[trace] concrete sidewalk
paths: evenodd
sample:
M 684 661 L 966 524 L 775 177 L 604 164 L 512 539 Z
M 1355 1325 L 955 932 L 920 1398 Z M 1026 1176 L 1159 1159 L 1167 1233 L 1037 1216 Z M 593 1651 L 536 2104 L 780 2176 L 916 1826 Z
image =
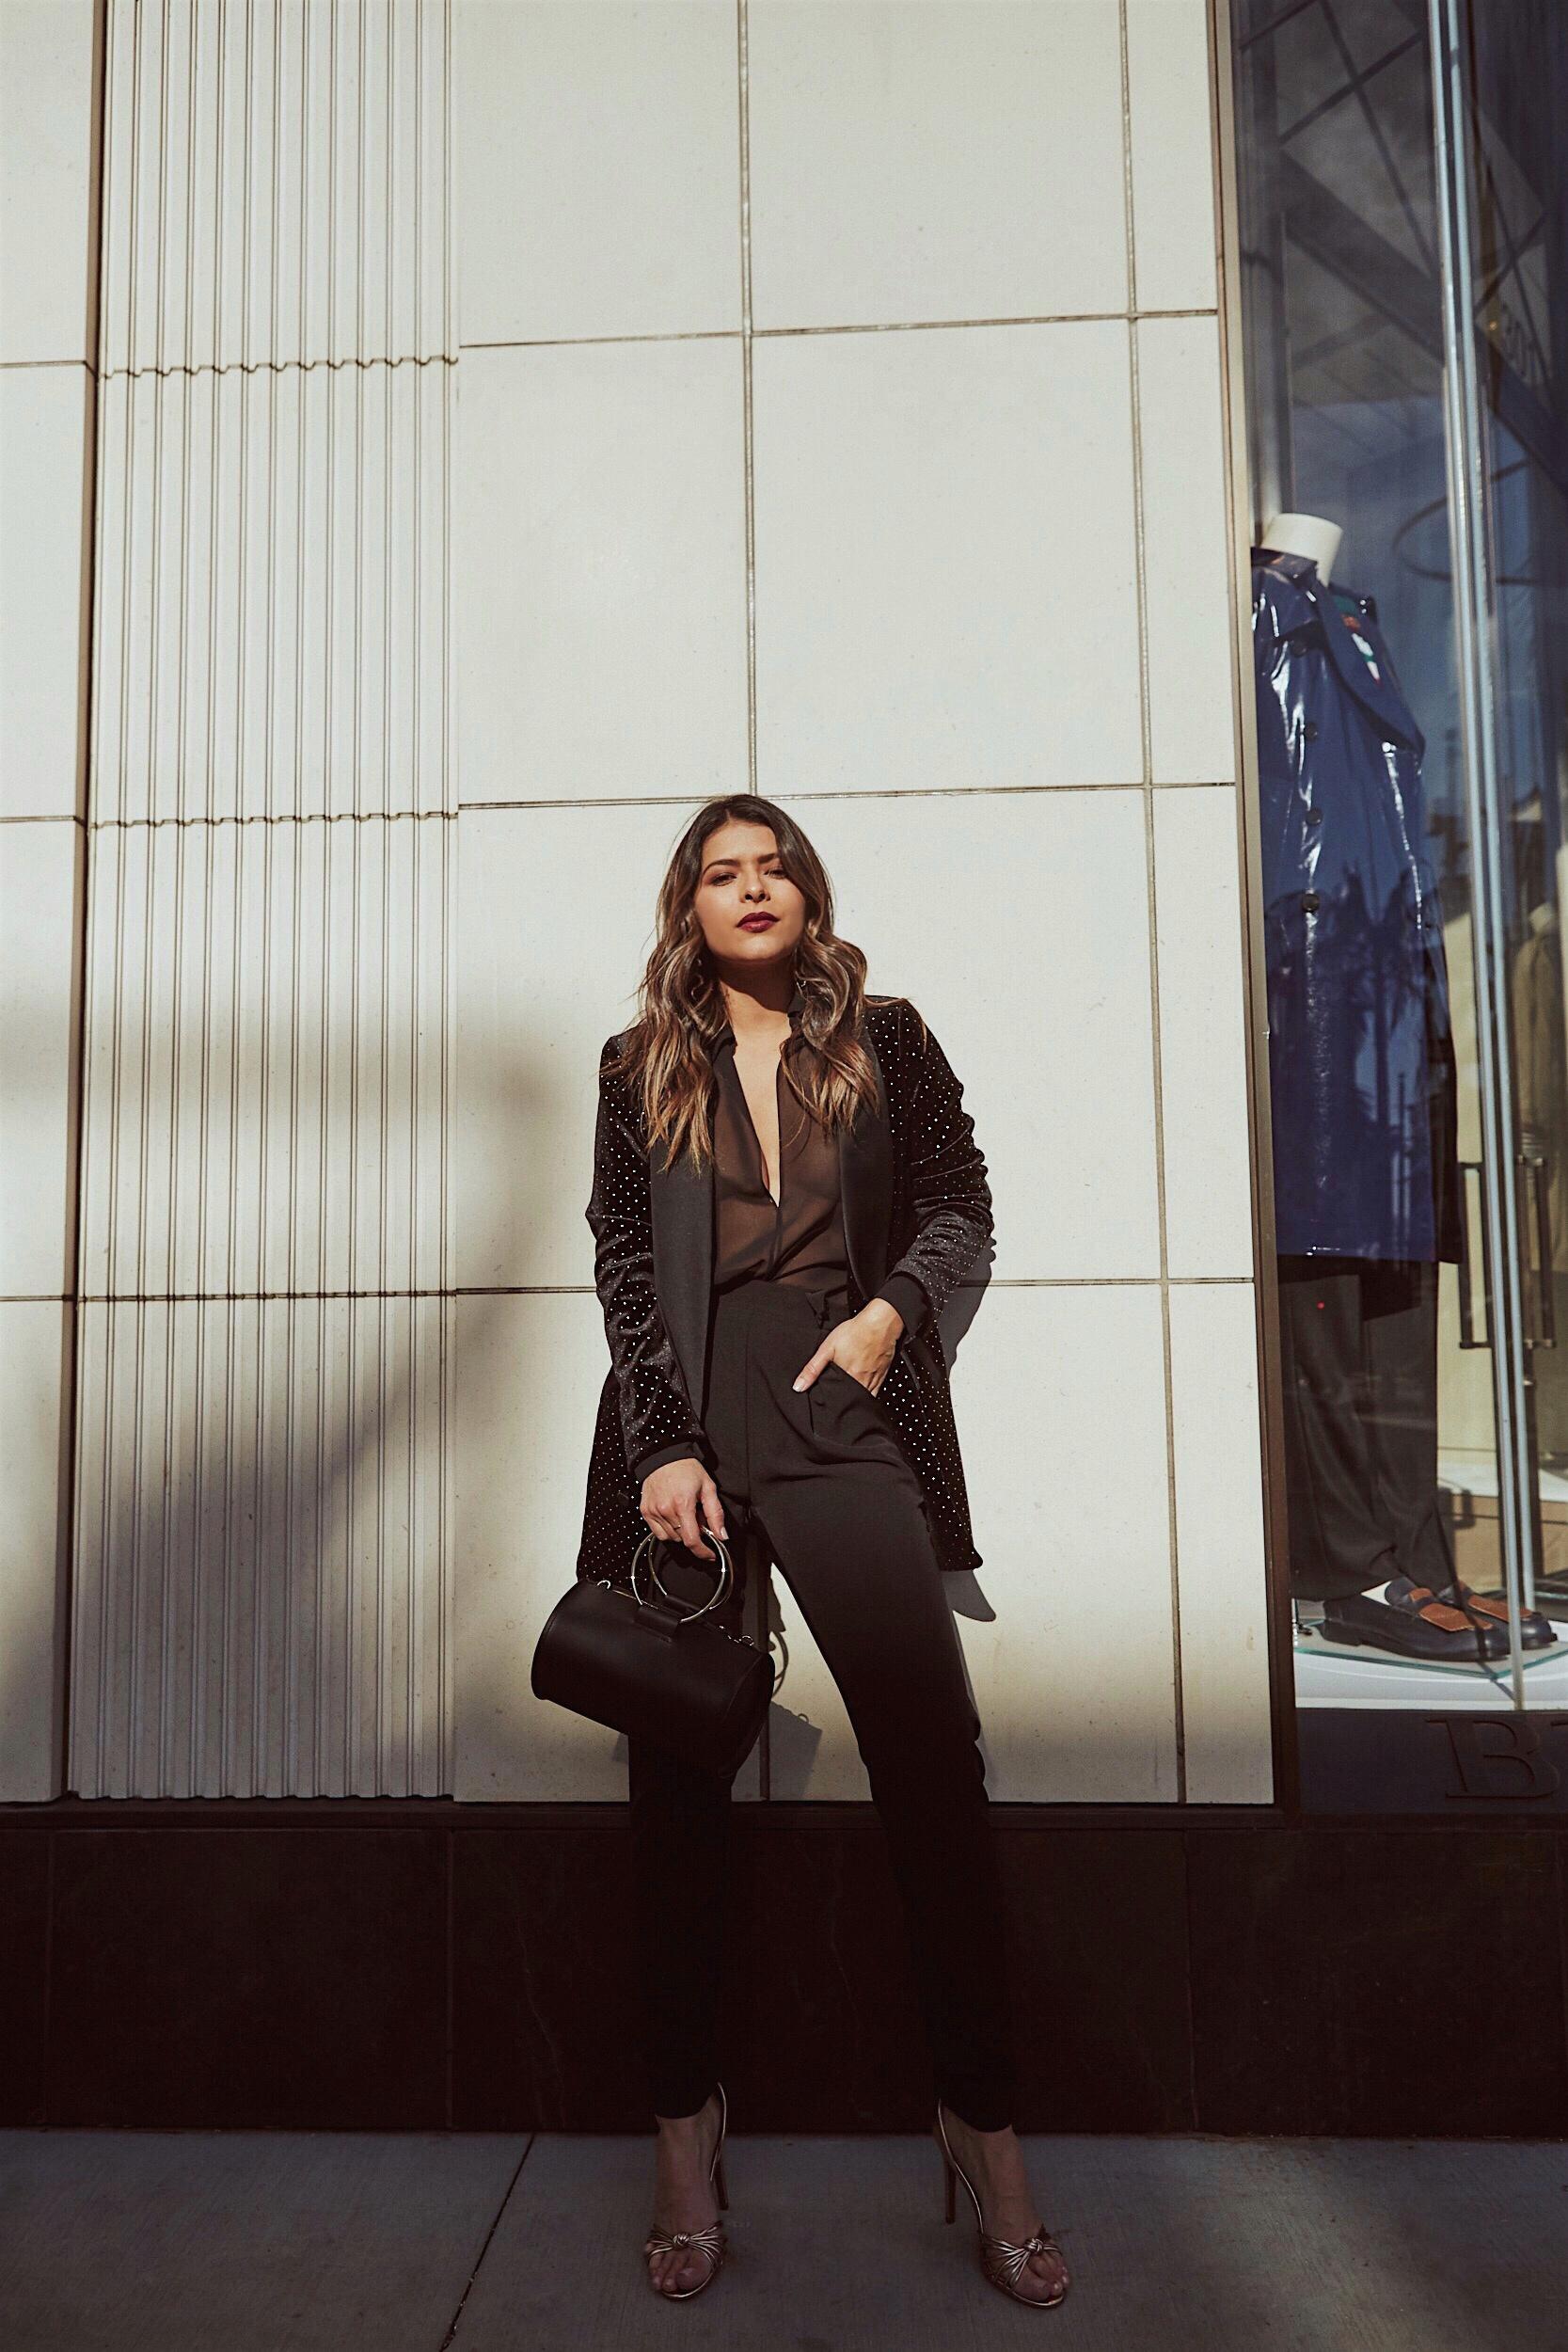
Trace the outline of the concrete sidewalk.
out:
M 1075 2275 L 1069 2300 L 1050 2313 L 1013 2306 L 982 2280 L 967 2198 L 953 2229 L 943 2225 L 940 2156 L 923 2138 L 752 2138 L 732 2134 L 726 2147 L 731 2254 L 718 2281 L 693 2302 L 662 2307 L 645 2285 L 638 2251 L 651 2193 L 653 2139 L 626 2137 L 0 2132 L 0 2345 L 16 2352 L 576 2352 L 722 2342 L 726 2352 L 910 2352 L 1022 2343 L 1133 2352 L 1546 2352 L 1568 2342 L 1568 2144 L 1070 2137 L 1030 2140 L 1031 2172 Z

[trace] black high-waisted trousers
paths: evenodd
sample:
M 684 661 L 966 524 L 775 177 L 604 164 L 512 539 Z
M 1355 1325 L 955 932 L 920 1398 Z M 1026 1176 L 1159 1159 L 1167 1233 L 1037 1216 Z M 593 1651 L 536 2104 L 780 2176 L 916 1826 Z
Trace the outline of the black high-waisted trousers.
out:
M 939 2094 L 952 2111 L 980 2130 L 1012 2122 L 1015 2078 L 1000 1884 L 974 1709 L 918 1481 L 884 1405 L 842 1367 L 830 1364 L 803 1392 L 791 1384 L 828 1329 L 849 1312 L 847 1294 L 754 1279 L 716 1294 L 710 1322 L 709 1374 L 704 1413 L 737 1588 L 714 1616 L 739 1631 L 747 1554 L 776 1561 L 843 1698 L 865 1767 L 899 1886 Z M 719 2077 L 715 2039 L 724 1923 L 732 1780 L 687 1764 L 645 1740 L 631 1739 L 627 1753 L 643 2044 L 656 2115 L 687 2117 L 703 2106 Z M 705 1600 L 721 1565 L 662 1543 L 655 1562 L 664 1584 L 681 1600 Z

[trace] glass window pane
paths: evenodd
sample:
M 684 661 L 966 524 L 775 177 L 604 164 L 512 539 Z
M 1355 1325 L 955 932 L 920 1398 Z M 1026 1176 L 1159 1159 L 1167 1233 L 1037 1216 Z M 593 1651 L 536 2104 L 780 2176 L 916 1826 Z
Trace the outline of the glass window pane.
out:
M 1457 123 L 1434 67 L 1426 0 L 1234 0 L 1232 17 L 1248 434 L 1254 503 L 1251 588 L 1284 1445 L 1297 1700 L 1317 1714 L 1406 1710 L 1425 1735 L 1442 1710 L 1564 1704 L 1568 1672 L 1568 1078 L 1559 902 L 1568 773 L 1563 612 L 1563 265 L 1568 229 L 1560 132 L 1568 100 L 1562 16 L 1539 0 L 1508 12 L 1443 5 L 1464 43 Z M 1481 392 L 1465 447 L 1454 440 L 1472 354 Z

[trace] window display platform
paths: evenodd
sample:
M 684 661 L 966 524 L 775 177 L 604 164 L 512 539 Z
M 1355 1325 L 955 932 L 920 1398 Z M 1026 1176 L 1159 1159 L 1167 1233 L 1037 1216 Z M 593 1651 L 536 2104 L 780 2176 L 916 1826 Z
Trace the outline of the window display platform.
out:
M 1298 1630 L 1293 1644 L 1297 1708 L 1472 1708 L 1488 1712 L 1513 1709 L 1509 1658 L 1467 1663 L 1412 1660 L 1368 1646 L 1350 1648 L 1316 1633 Z M 1552 1649 L 1524 1653 L 1528 1708 L 1568 1709 L 1568 1630 Z

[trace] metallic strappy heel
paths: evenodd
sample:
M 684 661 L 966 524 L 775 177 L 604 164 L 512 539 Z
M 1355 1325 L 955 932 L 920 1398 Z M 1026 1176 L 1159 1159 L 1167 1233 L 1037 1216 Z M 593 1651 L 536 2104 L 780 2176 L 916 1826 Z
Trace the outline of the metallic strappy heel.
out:
M 643 2249 L 645 2265 L 648 2255 L 689 2249 L 706 2258 L 707 2271 L 693 2286 L 673 2290 L 658 2287 L 650 2277 L 649 2285 L 663 2300 L 688 2299 L 709 2285 L 722 2265 L 727 2246 L 721 2223 L 694 2231 L 665 2233 L 650 2229 Z M 721 2104 L 720 2125 L 708 2176 L 721 2212 L 729 2209 L 722 2162 L 722 2150 L 727 2122 L 727 2102 L 721 2082 L 717 2087 Z
M 979 2233 L 982 2266 L 989 2280 L 1015 2299 L 1042 2308 L 1053 2308 L 1064 2299 L 1070 2282 L 1060 2246 L 1041 2224 L 1028 2240 L 1016 2244 L 992 2235 L 984 2229 L 981 2202 L 971 2181 L 951 2149 L 938 2100 L 935 2132 L 944 2164 L 945 2221 L 953 2223 L 956 2212 L 956 2177 L 962 2179 L 974 2203 Z M 1064 2274 L 1059 2293 L 1044 2297 L 1020 2293 L 1017 2284 L 1032 2254 L 1042 2251 L 1053 2253 L 1064 2262 Z

